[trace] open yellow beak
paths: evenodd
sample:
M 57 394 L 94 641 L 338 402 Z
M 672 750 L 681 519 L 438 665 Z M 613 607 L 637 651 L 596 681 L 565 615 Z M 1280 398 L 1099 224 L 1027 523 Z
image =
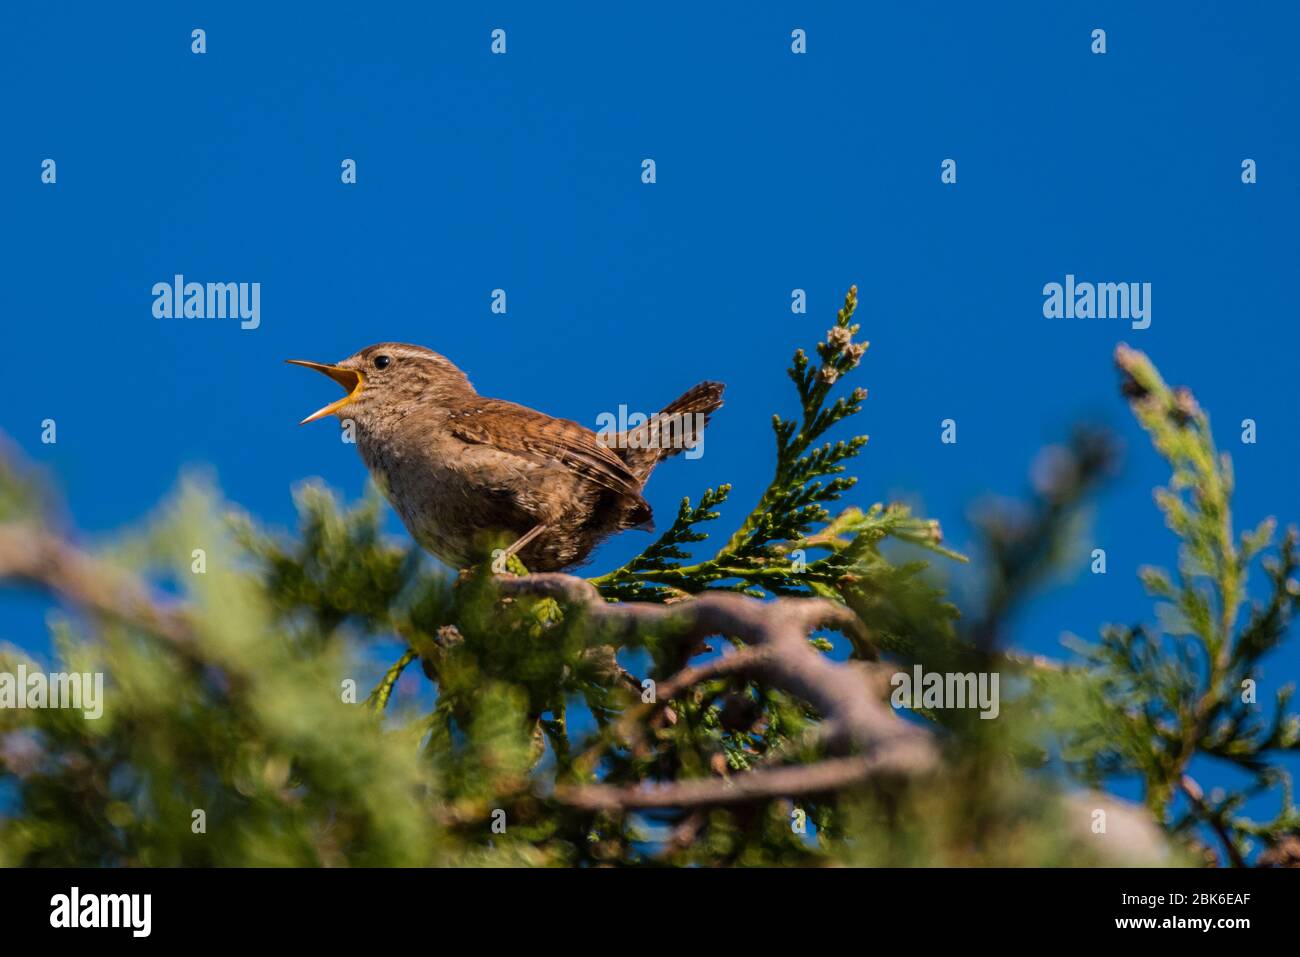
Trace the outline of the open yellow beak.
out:
M 285 360 L 290 364 L 298 365 L 318 371 L 329 377 L 341 385 L 348 392 L 346 396 L 318 410 L 303 420 L 299 425 L 303 425 L 337 412 L 358 395 L 364 384 L 364 377 L 360 372 L 345 368 L 302 360 Z

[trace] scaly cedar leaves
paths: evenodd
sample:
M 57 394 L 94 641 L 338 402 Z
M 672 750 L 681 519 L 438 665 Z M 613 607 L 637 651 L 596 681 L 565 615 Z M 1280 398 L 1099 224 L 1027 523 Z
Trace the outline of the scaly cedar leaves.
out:
M 833 390 L 860 362 L 868 344 L 854 341 L 860 327 L 852 321 L 857 308 L 857 286 L 851 287 L 826 338 L 816 346 L 816 365 L 801 348 L 795 352 L 788 374 L 796 388 L 801 413 L 797 419 L 772 418 L 778 454 L 774 476 L 752 511 L 715 554 L 691 565 L 682 546 L 707 540 L 707 533 L 695 527 L 719 518 L 718 508 L 728 499 L 730 485 L 707 491 L 695 507 L 684 499 L 673 526 L 642 554 L 619 569 L 592 580 L 609 599 L 667 601 L 717 587 L 762 596 L 812 594 L 843 600 L 845 591 L 871 587 L 898 572 L 880 555 L 878 546 L 885 537 L 903 541 L 961 560 L 961 556 L 943 548 L 937 522 L 914 518 L 903 505 L 875 505 L 865 511 L 851 507 L 833 518 L 827 507 L 855 485 L 856 478 L 845 475 L 848 462 L 867 444 L 867 436 L 818 443 L 831 428 L 859 412 L 868 392 L 858 387 L 828 403 Z M 810 559 L 809 552 L 826 552 L 822 558 Z

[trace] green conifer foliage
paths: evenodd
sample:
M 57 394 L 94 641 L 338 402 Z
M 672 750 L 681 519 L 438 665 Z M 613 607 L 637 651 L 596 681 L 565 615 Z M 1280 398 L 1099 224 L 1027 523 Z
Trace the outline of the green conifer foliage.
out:
M 864 359 L 854 287 L 822 342 L 792 359 L 795 416 L 776 416 L 772 481 L 728 534 L 729 485 L 683 502 L 669 530 L 628 564 L 592 578 L 438 568 L 414 546 L 383 535 L 384 506 L 375 494 L 349 506 L 314 482 L 297 488 L 298 529 L 277 533 L 224 502 L 211 482 L 190 479 L 145 522 L 90 547 L 69 533 L 47 480 L 0 453 L 0 581 L 54 598 L 52 660 L 40 661 L 12 646 L 0 648 L 0 670 L 102 672 L 104 715 L 91 721 L 75 710 L 0 708 L 0 865 L 668 865 L 847 864 L 1066 865 L 1194 862 L 1217 834 L 1227 863 L 1287 863 L 1300 821 L 1276 756 L 1300 743 L 1285 689 L 1264 709 L 1242 695 L 1296 612 L 1294 532 L 1264 562 L 1270 597 L 1248 606 L 1246 569 L 1272 542 L 1271 523 L 1237 537 L 1230 522 L 1231 473 L 1190 393 L 1168 389 L 1140 353 L 1119 352 L 1134 410 L 1175 473 L 1157 501 L 1185 545 L 1177 575 L 1148 570 L 1143 581 L 1162 602 L 1160 626 L 1113 627 L 1065 663 L 1022 657 L 1005 648 L 1002 624 L 1021 598 L 1072 557 L 1087 496 L 1114 464 L 1111 443 L 1089 430 L 1047 455 L 1027 502 L 982 511 L 974 570 L 983 597 L 959 613 L 941 586 L 966 560 L 944 546 L 938 525 L 895 503 L 840 507 L 867 437 L 838 435 L 865 408 L 866 390 L 849 384 Z M 917 703 L 914 711 L 891 707 L 894 677 L 919 665 L 928 671 L 998 674 L 1002 690 L 998 719 Z M 1256 783 L 1238 793 L 1203 795 L 1190 767 L 1197 757 L 1232 762 Z M 1138 773 L 1146 783 L 1146 809 L 1091 791 L 1116 773 Z M 1240 812 L 1249 795 L 1272 788 L 1282 796 L 1277 818 L 1258 824 Z

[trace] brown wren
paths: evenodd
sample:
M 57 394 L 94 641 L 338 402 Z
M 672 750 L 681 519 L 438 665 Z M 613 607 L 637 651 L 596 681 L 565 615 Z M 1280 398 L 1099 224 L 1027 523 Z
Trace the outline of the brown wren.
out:
M 653 528 L 651 509 L 641 491 L 658 462 L 700 442 L 702 427 L 722 403 L 723 385 L 711 381 L 697 385 L 648 420 L 617 434 L 599 436 L 589 428 L 506 401 L 479 396 L 463 371 L 442 355 L 420 346 L 382 342 L 363 349 L 336 365 L 287 360 L 325 374 L 345 388 L 348 394 L 305 418 L 302 424 L 333 414 L 351 422 L 360 456 L 415 540 L 427 551 L 457 569 L 487 558 L 493 546 L 513 541 L 504 554 L 516 554 L 530 571 L 553 571 L 579 564 L 603 539 L 625 528 Z

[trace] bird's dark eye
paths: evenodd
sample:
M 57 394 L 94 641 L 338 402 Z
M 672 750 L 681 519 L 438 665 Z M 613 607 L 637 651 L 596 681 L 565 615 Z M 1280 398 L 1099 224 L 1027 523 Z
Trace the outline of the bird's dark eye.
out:
M 375 358 L 373 362 L 375 368 L 383 370 L 388 367 L 391 361 L 390 357 L 386 355 L 380 355 Z

